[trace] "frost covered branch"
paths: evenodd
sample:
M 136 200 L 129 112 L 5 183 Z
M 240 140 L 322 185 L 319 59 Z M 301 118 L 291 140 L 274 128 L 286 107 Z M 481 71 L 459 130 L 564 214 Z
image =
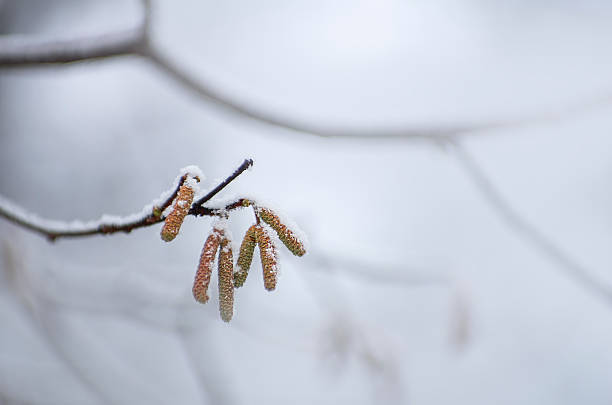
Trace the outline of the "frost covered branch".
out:
M 278 269 L 278 258 L 275 244 L 272 240 L 268 229 L 273 230 L 281 242 L 296 256 L 303 256 L 306 252 L 307 239 L 295 226 L 291 230 L 286 224 L 290 222 L 278 213 L 260 205 L 253 200 L 242 198 L 234 201 L 217 203 L 217 207 L 207 207 L 203 206 L 254 163 L 251 159 L 247 159 L 228 177 L 204 196 L 193 202 L 199 190 L 198 184 L 204 177 L 199 168 L 192 166 L 182 169 L 173 190 L 168 197 L 164 195 L 137 214 L 124 218 L 112 218 L 104 217 L 90 223 L 70 223 L 42 220 L 5 200 L 0 197 L 0 215 L 21 226 L 44 235 L 53 240 L 62 237 L 73 237 L 129 231 L 164 221 L 160 234 L 162 241 L 170 242 L 176 238 L 187 215 L 202 216 L 218 216 L 204 244 L 192 289 L 195 300 L 203 304 L 209 301 L 208 290 L 215 260 L 218 264 L 219 290 L 219 309 L 221 317 L 227 323 L 233 318 L 234 296 L 234 289 L 244 285 L 252 260 L 255 247 L 258 246 L 264 277 L 264 288 L 270 292 L 276 288 Z M 249 228 L 241 245 L 235 270 L 232 248 L 233 244 L 231 233 L 228 226 L 229 210 L 250 207 L 254 210 L 256 223 Z
M 612 288 L 593 276 L 591 271 L 578 262 L 534 225 L 522 216 L 518 212 L 503 196 L 483 170 L 458 141 L 450 143 L 452 149 L 459 162 L 484 198 L 504 222 L 535 248 L 544 254 L 571 278 L 591 292 L 599 295 L 612 305 Z
M 0 215 L 15 224 L 45 236 L 52 241 L 64 237 L 78 237 L 102 234 L 110 234 L 120 232 L 128 233 L 135 229 L 150 226 L 162 222 L 166 217 L 162 214 L 172 203 L 176 198 L 180 188 L 185 182 L 188 176 L 198 174 L 199 169 L 188 166 L 178 178 L 172 192 L 165 192 L 160 198 L 144 208 L 140 213 L 124 217 L 116 217 L 104 216 L 98 220 L 85 223 L 77 222 L 64 222 L 41 219 L 8 201 L 0 196 Z M 242 206 L 242 199 L 232 202 L 221 208 L 210 208 L 203 205 L 211 199 L 253 164 L 252 159 L 247 159 L 226 179 L 194 204 L 189 211 L 189 215 L 200 216 L 218 216 L 224 210 L 231 210 Z
M 143 30 L 139 27 L 102 35 L 75 39 L 57 39 L 51 40 L 12 36 L 0 39 L 0 66 L 7 67 L 29 67 L 56 64 L 63 64 L 83 61 L 138 54 L 146 41 Z

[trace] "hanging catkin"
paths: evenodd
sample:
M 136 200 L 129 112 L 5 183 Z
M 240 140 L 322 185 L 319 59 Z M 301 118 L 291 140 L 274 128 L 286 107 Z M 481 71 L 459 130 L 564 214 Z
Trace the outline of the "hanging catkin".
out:
M 277 214 L 265 207 L 259 207 L 258 210 L 259 217 L 271 227 L 277 234 L 279 238 L 288 249 L 296 256 L 303 256 L 306 252 L 303 242 L 285 225 L 281 221 Z
M 271 240 L 271 239 L 266 230 L 260 225 L 256 225 L 256 235 L 257 243 L 259 247 L 261 263 L 263 268 L 264 286 L 266 290 L 270 291 L 274 290 L 276 286 L 278 269 L 276 251 L 275 247 Z
M 168 215 L 161 230 L 161 237 L 163 241 L 170 242 L 177 236 L 184 219 L 188 213 L 194 198 L 194 190 L 187 180 L 185 183 L 180 186 L 172 211 Z
M 250 268 L 256 243 L 256 225 L 252 225 L 247 231 L 241 244 L 239 254 L 237 261 L 236 270 L 234 274 L 234 287 L 238 288 L 244 285 Z
M 232 319 L 233 313 L 234 294 L 233 271 L 233 257 L 231 245 L 231 241 L 224 236 L 219 249 L 218 270 L 219 302 L 219 309 L 222 320 L 228 322 Z
M 206 240 L 201 253 L 199 264 L 195 277 L 192 290 L 194 298 L 201 303 L 206 303 L 209 298 L 207 292 L 210 281 L 214 259 L 220 243 L 220 235 L 217 229 L 213 228 L 213 230 Z

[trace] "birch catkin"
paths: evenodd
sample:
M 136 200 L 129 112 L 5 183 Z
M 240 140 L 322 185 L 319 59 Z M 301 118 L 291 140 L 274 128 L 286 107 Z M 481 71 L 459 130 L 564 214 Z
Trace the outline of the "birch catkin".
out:
M 170 242 L 177 236 L 184 219 L 188 213 L 193 201 L 195 193 L 191 185 L 186 182 L 180 186 L 173 208 L 165 220 L 161 232 L 161 237 L 163 241 Z
M 233 257 L 230 239 L 223 237 L 219 250 L 218 269 L 219 301 L 219 309 L 222 320 L 228 322 L 232 319 L 233 313 L 234 294 L 233 271 Z
M 239 255 L 237 260 L 236 271 L 234 274 L 234 287 L 238 288 L 244 285 L 252 262 L 254 250 L 256 243 L 256 225 L 252 225 L 247 231 L 244 237 L 240 247 Z
M 256 225 L 256 235 L 257 243 L 259 247 L 261 263 L 263 268 L 264 286 L 266 290 L 271 291 L 275 289 L 277 280 L 278 266 L 275 246 L 267 232 L 261 225 Z
M 277 234 L 279 238 L 288 249 L 296 256 L 303 256 L 306 252 L 303 242 L 285 225 L 281 221 L 277 214 L 267 208 L 259 207 L 258 211 L 259 217 L 271 227 Z
M 207 302 L 209 298 L 207 292 L 210 281 L 214 259 L 220 243 L 220 236 L 217 229 L 214 229 L 207 238 L 202 250 L 198 268 L 196 273 L 192 290 L 195 300 L 203 304 Z

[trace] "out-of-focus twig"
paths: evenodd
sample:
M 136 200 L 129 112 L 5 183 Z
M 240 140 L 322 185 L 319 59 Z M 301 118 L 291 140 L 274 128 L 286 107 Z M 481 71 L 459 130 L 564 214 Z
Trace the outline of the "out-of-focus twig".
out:
M 143 15 L 136 27 L 98 35 L 79 38 L 61 39 L 53 39 L 35 38 L 28 36 L 0 36 L 0 67 L 18 68 L 27 67 L 40 67 L 52 65 L 58 65 L 132 55 L 140 55 L 147 47 L 149 40 L 151 5 L 149 0 L 143 0 Z
M 72 355 L 66 351 L 52 324 L 49 320 L 50 312 L 54 307 L 50 305 L 41 306 L 34 291 L 35 281 L 23 263 L 12 261 L 11 264 L 19 267 L 14 269 L 9 266 L 2 269 L 8 277 L 5 278 L 10 284 L 10 289 L 14 294 L 16 299 L 22 306 L 27 319 L 37 328 L 41 336 L 46 342 L 49 348 L 68 369 L 71 374 L 102 403 L 112 404 L 116 403 L 100 386 L 98 382 L 93 379 L 89 373 L 84 373 L 83 367 L 88 367 L 76 361 Z M 14 247 L 5 242 L 1 245 L 5 256 L 16 255 L 13 251 Z
M 175 334 L 178 340 L 179 344 L 185 355 L 186 361 L 198 385 L 202 397 L 207 399 L 205 403 L 211 403 L 223 405 L 229 405 L 235 402 L 232 397 L 231 390 L 227 389 L 230 386 L 220 383 L 210 376 L 221 372 L 219 364 L 215 365 L 208 356 L 205 362 L 199 360 L 197 351 L 200 347 L 200 344 L 194 346 L 191 342 L 193 330 L 177 326 L 175 330 Z
M 605 299 L 608 303 L 612 305 L 612 288 L 596 278 L 590 270 L 577 261 L 567 252 L 521 215 L 502 194 L 475 160 L 458 141 L 450 142 L 451 149 L 464 170 L 485 199 L 503 221 L 527 242 L 546 256 L 562 270 L 573 280 L 591 292 Z
M 53 65 L 95 60 L 122 56 L 139 54 L 145 40 L 144 31 L 140 28 L 131 29 L 95 36 L 73 39 L 35 39 L 24 36 L 12 36 L 0 39 L 0 67 L 41 67 L 47 65 Z
M 303 264 L 309 266 L 309 271 L 336 272 L 344 273 L 352 277 L 364 279 L 371 283 L 391 285 L 400 287 L 413 286 L 447 286 L 451 284 L 450 278 L 446 275 L 439 272 L 431 272 L 423 270 L 416 271 L 415 269 L 389 266 L 384 264 L 374 265 L 361 260 L 344 258 L 337 254 L 333 256 L 327 255 L 319 251 L 315 251 L 307 256 Z
M 167 77 L 192 94 L 205 101 L 213 104 L 223 110 L 244 119 L 248 119 L 257 123 L 298 133 L 328 138 L 379 138 L 416 139 L 442 141 L 454 136 L 471 132 L 476 132 L 499 127 L 504 124 L 492 122 L 466 125 L 461 125 L 383 128 L 368 128 L 352 129 L 340 127 L 336 128 L 313 122 L 297 120 L 282 114 L 276 113 L 252 106 L 224 92 L 202 78 L 197 78 L 180 65 L 157 48 L 151 46 L 142 53 L 146 58 Z
M 150 39 L 151 11 L 150 0 L 143 0 L 143 16 L 135 28 L 105 34 L 97 36 L 60 40 L 50 40 L 10 36 L 6 38 L 0 38 L 0 68 L 56 66 L 92 60 L 124 56 L 138 56 L 147 60 L 168 78 L 190 93 L 234 116 L 272 127 L 296 133 L 329 138 L 384 139 L 422 140 L 442 143 L 462 136 L 509 128 L 513 128 L 561 118 L 570 114 L 577 114 L 610 102 L 612 99 L 608 93 L 585 101 L 580 101 L 572 105 L 512 119 L 492 120 L 463 124 L 381 127 L 363 127 L 357 128 L 335 127 L 312 121 L 296 119 L 285 114 L 274 112 L 251 105 L 220 89 L 201 77 L 196 77 L 181 65 L 152 44 Z

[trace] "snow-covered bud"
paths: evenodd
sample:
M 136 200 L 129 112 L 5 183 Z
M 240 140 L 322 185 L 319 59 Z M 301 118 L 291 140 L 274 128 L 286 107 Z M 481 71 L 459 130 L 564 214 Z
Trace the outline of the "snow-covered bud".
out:
M 277 280 L 278 266 L 276 251 L 276 249 L 270 237 L 265 229 L 260 225 L 256 225 L 256 237 L 259 248 L 261 262 L 263 270 L 264 282 L 264 286 L 266 290 L 271 291 L 275 289 Z
M 217 229 L 213 228 L 213 230 L 207 238 L 202 250 L 198 268 L 196 273 L 192 290 L 195 300 L 203 304 L 207 302 L 209 298 L 207 292 L 210 281 L 214 259 L 220 243 L 220 235 Z
M 225 237 L 223 237 L 219 251 L 218 268 L 219 305 L 220 314 L 223 321 L 228 322 L 232 319 L 233 314 L 234 294 L 233 271 L 233 257 L 231 245 L 231 241 Z
M 161 237 L 163 241 L 170 242 L 177 236 L 184 219 L 188 213 L 193 201 L 195 193 L 192 184 L 195 179 L 187 179 L 180 187 L 172 210 L 166 218 L 161 231 Z
M 250 268 L 256 243 L 256 225 L 252 225 L 247 231 L 241 244 L 239 254 L 237 261 L 236 270 L 234 274 L 234 287 L 238 288 L 244 285 Z
M 277 234 L 279 238 L 288 249 L 296 256 L 303 256 L 306 252 L 303 242 L 287 227 L 283 224 L 277 214 L 268 208 L 260 207 L 258 210 L 259 217 L 271 227 Z

